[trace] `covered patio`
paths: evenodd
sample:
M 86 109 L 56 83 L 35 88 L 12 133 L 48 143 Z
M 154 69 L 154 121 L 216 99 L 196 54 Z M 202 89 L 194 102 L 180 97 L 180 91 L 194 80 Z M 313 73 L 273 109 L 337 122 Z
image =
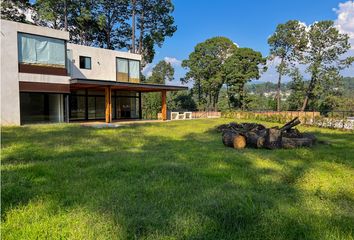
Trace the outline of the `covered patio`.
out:
M 104 121 L 107 123 L 113 123 L 112 98 L 113 100 L 112 92 L 128 91 L 137 92 L 139 101 L 139 119 L 143 118 L 142 117 L 141 109 L 141 93 L 152 92 L 161 92 L 161 99 L 162 119 L 163 121 L 167 120 L 167 105 L 166 103 L 167 91 L 174 91 L 187 90 L 189 87 L 154 84 L 136 83 L 122 82 L 118 82 L 107 80 L 100 80 L 82 79 L 76 78 L 70 80 L 70 92 L 86 89 L 104 91 Z M 118 120 L 114 120 L 114 122 L 123 122 Z

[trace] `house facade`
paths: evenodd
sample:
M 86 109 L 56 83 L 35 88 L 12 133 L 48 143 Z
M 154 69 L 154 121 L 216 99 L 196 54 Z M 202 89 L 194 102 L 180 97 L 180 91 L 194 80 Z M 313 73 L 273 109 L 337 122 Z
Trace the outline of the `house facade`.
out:
M 62 122 L 101 120 L 108 122 L 121 119 L 142 119 L 142 106 L 141 95 L 145 92 L 161 92 L 162 118 L 167 120 L 166 97 L 166 91 L 186 90 L 187 87 L 153 84 L 145 84 L 140 81 L 141 76 L 140 67 L 141 56 L 137 54 L 85 46 L 69 43 L 69 32 L 4 20 L 1 20 L 1 125 L 17 125 L 33 123 Z

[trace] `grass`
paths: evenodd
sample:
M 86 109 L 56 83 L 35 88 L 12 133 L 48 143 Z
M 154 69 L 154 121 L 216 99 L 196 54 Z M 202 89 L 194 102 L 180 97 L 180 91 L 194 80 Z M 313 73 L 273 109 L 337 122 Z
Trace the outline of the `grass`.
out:
M 211 119 L 207 120 L 178 121 L 163 123 L 147 123 L 113 129 L 93 129 L 74 124 L 26 126 L 22 127 L 2 127 L 1 202 L 2 239 L 203 239 L 353 239 L 354 215 L 354 133 L 303 127 L 302 130 L 315 132 L 320 139 L 328 141 L 331 145 L 318 145 L 311 149 L 279 150 L 274 151 L 251 149 L 239 151 L 222 146 L 220 134 L 211 131 L 215 125 L 231 121 L 227 119 Z

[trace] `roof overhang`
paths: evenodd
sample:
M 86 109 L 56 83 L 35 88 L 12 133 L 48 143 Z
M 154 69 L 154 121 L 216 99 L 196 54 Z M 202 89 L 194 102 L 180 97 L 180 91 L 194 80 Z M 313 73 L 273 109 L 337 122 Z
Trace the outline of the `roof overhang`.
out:
M 94 88 L 98 88 L 111 87 L 112 89 L 130 91 L 148 92 L 171 91 L 175 91 L 188 90 L 188 87 L 180 86 L 167 85 L 157 84 L 135 83 L 123 82 L 119 82 L 108 80 L 98 80 L 84 79 L 76 78 L 74 79 L 70 79 L 70 87 L 71 89 Z

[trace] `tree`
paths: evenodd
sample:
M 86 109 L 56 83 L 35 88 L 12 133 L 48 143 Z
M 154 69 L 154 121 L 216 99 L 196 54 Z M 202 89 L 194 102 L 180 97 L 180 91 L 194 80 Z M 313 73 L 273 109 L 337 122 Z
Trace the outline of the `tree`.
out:
M 69 29 L 71 42 L 79 44 L 88 46 L 92 45 L 95 40 L 97 36 L 98 30 L 99 32 L 98 25 L 96 19 L 94 15 L 95 6 L 91 0 L 82 0 L 80 1 L 71 1 L 72 7 L 68 9 L 71 13 L 71 17 L 68 20 Z
M 299 56 L 298 53 L 302 52 L 305 48 L 307 44 L 307 39 L 306 35 L 305 26 L 301 24 L 296 20 L 291 20 L 283 24 L 279 24 L 276 29 L 273 35 L 268 39 L 268 43 L 270 46 L 270 52 L 271 58 L 269 59 L 279 58 L 281 63 L 276 67 L 278 74 L 277 95 L 276 93 L 277 103 L 277 111 L 280 111 L 281 107 L 281 97 L 280 92 L 281 82 L 282 76 L 288 74 L 288 68 L 291 63 Z
M 125 46 L 125 40 L 123 34 L 126 30 L 128 25 L 125 21 L 129 18 L 128 13 L 128 0 L 117 0 L 113 1 L 107 0 L 100 0 L 96 2 L 95 13 L 95 18 L 97 19 L 99 31 L 96 38 L 96 42 L 100 47 L 110 49 L 114 49 L 121 48 Z
M 334 25 L 333 21 L 320 21 L 311 25 L 308 34 L 309 43 L 304 56 L 303 63 L 308 64 L 307 70 L 311 75 L 310 83 L 307 88 L 303 103 L 301 110 L 304 111 L 308 105 L 309 100 L 314 97 L 314 91 L 324 79 L 323 76 L 330 72 L 332 73 L 337 72 L 339 75 L 339 71 L 349 66 L 353 63 L 354 57 L 340 58 L 350 49 L 349 36 L 346 34 L 341 34 Z
M 196 104 L 193 98 L 192 97 L 191 92 L 187 91 L 182 91 L 178 92 L 170 92 L 167 99 L 167 103 L 168 109 L 170 109 L 176 111 L 195 111 L 197 108 Z
M 126 36 L 125 47 L 131 51 L 131 52 L 141 54 L 143 57 L 141 64 L 143 66 L 152 62 L 155 53 L 154 48 L 155 45 L 161 47 L 166 37 L 171 37 L 178 28 L 174 25 L 174 19 L 171 14 L 175 10 L 171 0 L 129 0 L 129 15 L 131 19 L 131 25 L 127 25 L 125 31 Z M 137 39 L 137 32 L 139 36 Z
M 166 62 L 167 61 L 161 61 L 153 68 L 152 73 L 152 75 L 143 82 L 157 84 L 165 84 L 167 80 L 168 81 L 172 81 L 173 79 L 174 73 L 174 69 L 171 64 Z M 159 93 L 146 93 L 142 94 L 143 110 L 145 118 L 154 118 L 161 110 L 161 94 Z M 168 102 L 171 102 L 171 98 L 168 93 Z
M 245 108 L 245 94 L 244 87 L 246 83 L 253 79 L 259 79 L 261 74 L 261 68 L 265 69 L 266 59 L 262 57 L 261 53 L 249 48 L 236 48 L 230 57 L 226 59 L 223 69 L 225 75 L 229 105 L 230 106 L 233 101 L 234 107 L 238 104 L 238 107 Z M 236 101 L 235 94 L 239 93 L 238 101 Z
M 38 25 L 42 25 L 50 27 L 55 29 L 59 29 L 68 30 L 68 17 L 72 3 L 72 1 L 64 0 L 37 0 L 34 5 L 38 19 L 36 19 L 36 24 Z
M 220 90 L 225 81 L 222 69 L 226 60 L 236 48 L 235 44 L 230 39 L 223 37 L 214 37 L 196 45 L 194 51 L 190 54 L 188 59 L 182 62 L 182 66 L 188 70 L 184 78 L 180 79 L 185 83 L 192 81 L 194 81 L 193 92 L 198 94 L 198 105 L 201 106 L 203 102 L 207 108 L 216 107 L 218 100 Z
M 152 74 L 147 80 L 147 82 L 151 83 L 160 84 L 164 84 L 168 81 L 172 81 L 174 78 L 174 69 L 171 64 L 165 61 L 161 61 L 153 68 L 152 73 Z
M 30 4 L 28 0 L 16 0 L 18 1 L 10 0 L 4 0 L 2 1 L 1 2 L 1 19 L 9 20 L 18 22 L 27 23 L 26 17 L 24 13 L 26 10 L 30 8 Z

